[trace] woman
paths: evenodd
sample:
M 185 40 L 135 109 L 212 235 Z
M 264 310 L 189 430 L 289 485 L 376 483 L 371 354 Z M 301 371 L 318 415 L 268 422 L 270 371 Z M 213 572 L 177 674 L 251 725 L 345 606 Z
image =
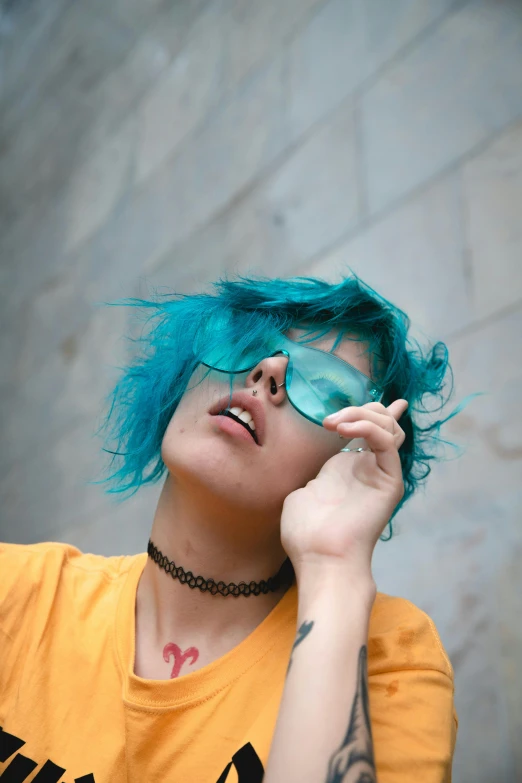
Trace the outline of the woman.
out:
M 441 395 L 449 365 L 446 347 L 440 341 L 426 354 L 408 338 L 408 317 L 352 274 L 336 286 L 314 278 L 219 280 L 216 295 L 156 296 L 154 301 L 131 300 L 125 303 L 151 310 L 156 323 L 140 340 L 144 350 L 124 371 L 114 391 L 104 425 L 118 469 L 105 478 L 111 493 L 131 494 L 166 473 L 146 554 L 103 558 L 60 543 L 1 546 L 0 761 L 10 780 L 22 780 L 38 767 L 34 781 L 126 781 L 277 782 L 360 781 L 435 783 L 449 780 L 456 731 L 452 668 L 431 619 L 407 601 L 377 593 L 371 572 L 371 555 L 378 539 L 419 484 L 427 475 L 441 420 L 421 429 L 412 412 L 424 409 L 425 395 Z

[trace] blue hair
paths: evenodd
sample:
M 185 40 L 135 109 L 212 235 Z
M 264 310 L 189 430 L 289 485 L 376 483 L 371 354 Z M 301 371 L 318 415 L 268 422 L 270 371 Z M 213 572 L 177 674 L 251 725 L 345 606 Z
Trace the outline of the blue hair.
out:
M 410 403 L 399 422 L 407 437 L 399 450 L 405 491 L 388 524 L 387 541 L 392 537 L 394 517 L 430 474 L 432 461 L 443 459 L 437 452 L 439 444 L 456 445 L 439 437 L 442 425 L 459 413 L 476 394 L 470 395 L 448 416 L 422 426 L 418 415 L 438 413 L 453 395 L 453 376 L 446 346 L 441 340 L 424 350 L 408 334 L 411 322 L 406 313 L 381 296 L 351 271 L 338 285 L 314 277 L 297 277 L 286 279 L 236 275 L 235 280 L 224 276 L 212 284 L 218 293 L 178 294 L 174 292 L 163 294 L 154 288 L 151 300 L 131 298 L 101 304 L 109 306 L 129 306 L 138 308 L 147 327 L 138 338 L 126 338 L 142 347 L 127 366 L 118 368 L 122 373 L 113 390 L 105 399 L 109 409 L 96 434 L 105 431 L 104 451 L 112 455 L 107 476 L 93 484 L 107 484 L 106 493 L 125 499 L 133 495 L 144 484 L 156 483 L 167 470 L 160 453 L 163 436 L 193 373 L 201 362 L 203 349 L 211 351 L 224 341 L 234 346 L 238 356 L 250 345 L 260 344 L 270 336 L 305 324 L 314 326 L 325 335 L 333 329 L 340 330 L 333 351 L 340 339 L 357 339 L 367 344 L 372 377 L 384 390 L 382 402 L 385 406 L 402 397 Z M 427 408 L 424 401 L 434 398 L 439 401 L 438 407 Z M 346 331 L 358 337 L 345 337 Z

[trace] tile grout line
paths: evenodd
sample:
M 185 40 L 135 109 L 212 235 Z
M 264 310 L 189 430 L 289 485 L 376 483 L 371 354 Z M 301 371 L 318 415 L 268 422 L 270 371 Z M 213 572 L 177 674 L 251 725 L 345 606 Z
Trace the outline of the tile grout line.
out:
M 174 54 L 157 73 L 154 79 L 135 100 L 131 101 L 129 109 L 120 120 L 110 125 L 108 131 L 91 147 L 87 147 L 86 151 L 78 159 L 78 167 L 87 162 L 107 140 L 112 135 L 116 134 L 154 88 L 159 79 L 183 52 L 192 39 L 194 32 L 193 28 L 205 10 L 213 4 L 213 0 L 206 0 L 194 17 L 187 37 Z M 263 71 L 275 56 L 280 54 L 286 45 L 286 37 L 269 57 L 264 57 L 248 69 L 238 83 L 224 93 L 223 103 L 218 102 L 179 142 L 178 147 L 181 147 L 204 130 L 211 120 L 231 104 L 232 100 L 248 87 L 248 81 L 258 73 Z M 176 148 L 135 187 L 134 192 L 138 193 L 141 189 L 169 161 L 174 161 L 178 154 L 178 149 Z M 111 69 L 101 81 L 100 85 L 113 74 L 138 46 L 145 34 L 150 33 L 151 23 L 148 28 L 118 65 Z M 55 207 L 64 196 L 67 187 L 67 183 L 59 188 L 53 200 Z M 327 4 L 330 0 L 316 0 L 320 6 Z M 296 33 L 294 28 L 288 34 L 289 40 Z M 85 237 L 84 241 L 88 241 L 96 231 Z M 103 229 L 103 223 L 98 230 Z M 313 18 L 313 13 L 309 16 Z
M 304 29 L 307 25 L 330 0 L 322 0 L 319 4 L 313 7 L 312 11 L 291 30 L 272 54 L 270 58 L 265 57 L 248 70 L 230 92 L 225 93 L 223 105 L 217 104 L 180 142 L 177 148 L 161 162 L 160 166 L 140 182 L 132 194 L 133 199 L 161 167 L 173 162 L 182 154 L 184 146 L 190 142 L 192 138 L 200 135 L 216 116 L 230 105 L 235 97 L 248 88 L 248 81 L 255 77 L 267 68 L 267 61 L 273 59 L 275 55 L 280 55 L 286 46 L 293 41 L 297 33 Z M 343 97 L 338 103 L 319 118 L 297 138 L 300 140 L 306 137 L 332 113 L 336 111 L 343 102 L 357 94 L 366 92 L 382 75 L 390 67 L 401 60 L 448 18 L 472 0 L 461 0 L 443 14 L 421 30 L 409 41 L 401 47 L 372 74 L 352 91 Z M 153 88 L 157 78 L 151 83 L 137 100 L 132 102 L 130 111 L 124 115 L 123 120 L 111 127 L 111 133 L 117 130 Z M 168 64 L 159 72 L 158 76 L 162 74 L 182 52 L 190 39 L 191 35 Z M 97 144 L 79 162 L 85 162 L 101 144 Z M 93 238 L 96 231 L 87 236 L 74 251 Z M 266 170 L 264 168 L 253 181 L 262 180 Z M 221 209 L 208 218 L 211 223 L 215 216 L 220 213 Z M 61 187 L 56 196 L 63 195 Z M 212 0 L 203 6 L 210 7 Z M 105 141 L 109 134 L 105 134 L 102 141 Z M 197 13 L 194 24 L 201 14 Z M 97 231 L 103 230 L 104 223 Z M 227 208 L 228 202 L 222 208 Z
M 216 217 L 226 211 L 230 203 L 239 200 L 243 191 L 249 192 L 272 172 L 276 163 L 280 165 L 288 157 L 322 125 L 333 115 L 338 111 L 345 101 L 353 100 L 369 90 L 390 67 L 399 62 L 421 43 L 450 16 L 454 15 L 472 0 L 457 0 L 454 6 L 445 13 L 418 32 L 414 37 L 395 52 L 370 75 L 351 91 L 343 96 L 338 102 L 319 117 L 284 150 L 278 155 L 274 161 L 255 175 L 249 183 L 213 214 L 197 230 L 214 221 Z M 194 128 L 194 136 L 198 135 L 221 109 L 212 112 L 203 118 L 202 123 Z M 162 165 L 175 160 L 181 152 L 176 150 L 164 160 Z M 264 60 L 259 63 L 259 68 L 255 67 L 255 72 L 262 71 L 267 65 Z M 245 81 L 253 75 L 250 71 L 245 77 Z M 310 15 L 312 19 L 319 12 L 319 8 L 315 13 Z M 327 5 L 330 0 L 323 1 L 322 6 Z M 192 232 L 183 241 L 190 239 Z M 289 36 L 290 42 L 296 36 Z M 140 185 L 147 182 L 147 178 Z
M 91 146 L 87 146 L 82 154 L 78 156 L 75 172 L 92 157 L 94 157 L 99 149 L 111 136 L 116 134 L 135 111 L 137 107 L 172 63 L 176 60 L 191 41 L 194 27 L 204 10 L 212 4 L 213 0 L 204 0 L 200 9 L 191 20 L 187 34 L 182 44 L 177 47 L 175 52 L 156 73 L 153 80 L 130 102 L 128 109 L 119 120 L 109 124 L 105 133 Z M 126 60 L 131 57 L 144 39 L 150 32 L 153 22 L 151 23 L 140 36 L 124 57 L 99 80 L 98 87 L 102 85 L 115 74 Z M 69 180 L 59 187 L 55 194 L 49 209 L 40 214 L 40 222 L 59 206 L 66 194 Z M 23 223 L 23 218 L 18 218 L 10 234 L 14 233 Z M 37 106 L 45 100 L 44 96 Z
M 479 331 L 519 311 L 522 307 L 522 299 L 519 299 L 514 302 L 501 308 L 490 314 L 481 318 L 478 318 L 462 327 L 446 334 L 445 340 L 450 340 L 457 341 L 468 336 L 474 332 Z
M 173 245 L 165 252 L 170 253 L 173 248 L 188 241 L 204 227 L 213 223 L 229 210 L 232 204 L 236 203 L 270 177 L 276 169 L 280 166 L 322 126 L 334 116 L 346 102 L 351 100 L 359 105 L 358 111 L 360 115 L 360 102 L 362 97 L 379 79 L 389 68 L 409 54 L 449 17 L 455 14 L 472 0 L 458 0 L 453 7 L 449 9 L 440 17 L 429 24 L 388 59 L 373 73 L 316 120 L 270 163 L 256 175 L 241 189 L 236 193 L 204 223 L 200 225 L 180 242 Z M 157 265 L 151 264 L 150 271 L 155 271 L 163 265 L 161 261 Z M 384 210 L 395 207 L 395 201 L 375 214 L 381 214 Z M 362 123 L 359 121 L 359 129 L 362 133 Z M 367 188 L 363 198 L 367 201 Z M 177 156 L 175 152 L 173 159 Z
M 458 175 L 458 205 L 460 234 L 462 257 L 461 256 L 463 277 L 465 281 L 467 301 L 471 312 L 473 312 L 473 304 L 475 300 L 475 280 L 473 258 L 473 252 L 471 246 L 469 226 L 469 222 L 470 218 L 466 194 L 465 173 L 464 168 L 467 162 L 464 162 L 455 174 Z
M 359 223 L 369 216 L 370 212 L 368 193 L 368 180 L 366 175 L 364 133 L 363 134 L 361 103 L 360 96 L 354 96 L 353 108 L 354 126 L 355 162 L 358 197 L 358 211 Z
M 430 177 L 420 183 L 412 189 L 404 193 L 391 203 L 369 215 L 356 227 L 347 231 L 318 253 L 299 265 L 296 269 L 319 262 L 326 256 L 338 249 L 345 243 L 354 239 L 399 209 L 413 201 L 438 182 L 453 173 L 457 173 L 463 164 L 477 156 L 484 151 L 506 132 L 521 122 L 522 117 L 517 117 L 502 128 L 494 131 L 494 132 L 457 158 L 453 160 Z

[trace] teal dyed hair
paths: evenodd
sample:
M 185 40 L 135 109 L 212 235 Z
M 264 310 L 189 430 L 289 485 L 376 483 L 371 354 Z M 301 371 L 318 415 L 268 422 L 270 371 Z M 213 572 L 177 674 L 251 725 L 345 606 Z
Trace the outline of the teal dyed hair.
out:
M 98 432 L 105 431 L 104 451 L 112 454 L 107 476 L 94 484 L 107 484 L 106 492 L 124 499 L 133 495 L 142 485 L 157 482 L 167 470 L 160 453 L 163 436 L 194 371 L 200 363 L 203 349 L 210 350 L 224 339 L 234 345 L 238 356 L 249 345 L 260 343 L 270 335 L 306 324 L 315 328 L 313 340 L 333 329 L 340 330 L 333 351 L 346 330 L 366 344 L 373 378 L 384 388 L 383 404 L 388 405 L 397 398 L 408 399 L 409 407 L 399 422 L 406 435 L 400 454 L 405 492 L 390 521 L 386 541 L 392 536 L 392 520 L 429 474 L 439 443 L 456 446 L 440 437 L 440 428 L 467 404 L 466 399 L 448 416 L 421 426 L 419 415 L 440 412 L 453 393 L 453 378 L 446 345 L 441 340 L 424 351 L 408 335 L 410 320 L 404 312 L 382 297 L 350 270 L 351 274 L 335 285 L 311 276 L 286 279 L 237 276 L 232 280 L 224 277 L 213 283 L 216 293 L 160 294 L 156 289 L 151 300 L 131 298 L 103 304 L 139 308 L 147 327 L 139 338 L 127 338 L 141 347 L 127 367 L 119 368 L 123 373 L 106 400 L 109 410 Z M 438 400 L 438 407 L 428 408 L 425 402 L 430 399 Z M 213 327 L 219 322 L 219 331 Z

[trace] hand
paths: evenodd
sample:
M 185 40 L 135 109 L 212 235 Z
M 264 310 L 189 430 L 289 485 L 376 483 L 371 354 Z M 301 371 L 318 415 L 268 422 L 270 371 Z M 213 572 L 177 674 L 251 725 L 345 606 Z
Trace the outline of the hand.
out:
M 332 419 L 328 417 L 323 420 L 323 427 L 337 432 L 347 439 L 364 438 L 371 452 L 340 452 L 329 459 L 323 466 L 315 479 L 288 495 L 284 502 L 281 520 L 281 542 L 294 567 L 298 583 L 302 569 L 329 567 L 334 564 L 358 573 L 371 576 L 371 559 L 374 547 L 398 503 L 404 495 L 404 486 L 398 450 L 404 441 L 406 435 L 397 422 L 408 406 L 407 400 L 398 399 L 387 408 L 380 403 L 369 403 L 360 407 L 352 406 L 342 409 Z

